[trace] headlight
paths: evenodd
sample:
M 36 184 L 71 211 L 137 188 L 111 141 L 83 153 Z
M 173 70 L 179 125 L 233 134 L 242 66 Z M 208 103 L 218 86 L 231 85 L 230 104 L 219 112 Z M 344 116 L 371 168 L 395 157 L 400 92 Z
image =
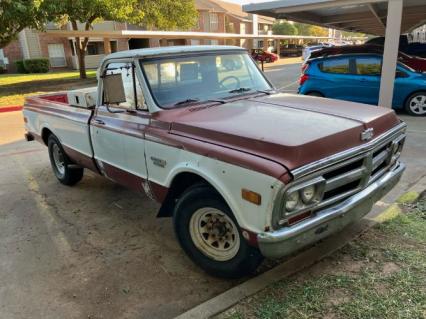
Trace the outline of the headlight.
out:
M 294 192 L 288 194 L 286 198 L 286 202 L 285 207 L 287 211 L 293 211 L 297 206 L 299 202 L 299 193 L 298 191 L 294 191 Z
M 299 192 L 301 192 L 301 196 L 304 203 L 306 204 L 310 204 L 313 200 L 315 196 L 316 192 L 316 188 L 315 185 L 310 185 L 305 187 Z
M 297 185 L 290 187 L 284 195 L 284 199 L 285 203 L 283 208 L 282 206 L 282 217 L 293 215 L 297 213 L 305 211 L 314 207 L 320 200 L 321 202 L 325 187 L 325 180 L 321 177 L 317 177 L 317 178 L 303 182 Z

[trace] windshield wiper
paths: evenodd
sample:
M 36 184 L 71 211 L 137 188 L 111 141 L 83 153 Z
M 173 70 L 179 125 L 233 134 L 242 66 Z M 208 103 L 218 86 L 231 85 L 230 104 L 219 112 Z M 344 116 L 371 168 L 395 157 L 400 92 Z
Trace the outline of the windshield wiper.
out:
M 228 92 L 231 93 L 242 93 L 247 92 L 253 90 L 250 88 L 240 87 L 242 88 L 235 89 Z
M 174 106 L 184 105 L 185 104 L 197 102 L 199 101 L 199 99 L 189 98 L 191 99 L 186 99 L 175 103 Z
M 275 91 L 276 90 L 256 90 L 256 92 L 263 93 L 269 95 L 273 94 Z

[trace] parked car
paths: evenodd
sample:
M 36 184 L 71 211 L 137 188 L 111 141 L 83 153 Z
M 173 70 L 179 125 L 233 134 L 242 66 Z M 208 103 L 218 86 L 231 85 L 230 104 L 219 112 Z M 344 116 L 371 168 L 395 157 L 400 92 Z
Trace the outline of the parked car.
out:
M 333 45 L 329 43 L 325 42 L 324 43 L 320 43 L 316 44 L 308 45 L 303 49 L 302 56 L 303 61 L 307 62 L 306 61 L 310 58 L 312 52 L 326 48 L 333 47 Z
M 291 44 L 288 44 L 280 46 L 280 55 L 283 56 L 302 56 L 303 51 L 304 47 L 301 45 Z
M 382 56 L 377 54 L 347 54 L 335 56 L 315 58 L 308 61 L 304 67 L 300 82 L 299 93 L 307 95 L 312 95 L 377 105 L 378 103 L 381 75 Z M 426 115 L 426 74 L 418 72 L 398 62 L 394 91 L 393 104 L 393 109 L 405 109 L 409 114 L 418 116 Z
M 279 59 L 278 58 L 277 54 L 266 51 L 265 51 L 262 49 L 253 49 L 252 51 L 252 55 L 253 59 L 259 62 L 264 62 L 269 63 L 274 62 Z
M 359 53 L 376 53 L 382 55 L 383 53 L 383 46 L 371 44 L 364 45 L 354 45 L 335 47 L 328 48 L 324 48 L 315 51 L 311 53 L 310 58 L 315 58 L 342 54 Z M 426 72 L 426 58 L 417 57 L 408 55 L 400 51 L 398 54 L 398 61 L 406 65 L 419 72 Z
M 185 46 L 155 48 L 116 52 L 105 57 L 101 65 L 97 91 L 75 91 L 27 97 L 23 112 L 27 140 L 36 140 L 47 146 L 53 172 L 60 183 L 71 186 L 80 181 L 86 168 L 148 196 L 160 202 L 159 217 L 172 217 L 177 241 L 192 260 L 212 275 L 227 277 L 240 277 L 255 270 L 264 257 L 280 257 L 290 254 L 335 232 L 368 213 L 374 203 L 395 186 L 404 171 L 404 164 L 398 160 L 404 143 L 406 125 L 389 109 L 339 101 L 277 93 L 244 49 L 224 46 Z M 222 59 L 235 59 L 240 70 L 228 70 L 222 66 Z
M 408 38 L 408 35 L 405 34 L 400 36 L 399 47 L 399 51 L 400 51 L 409 55 L 412 55 L 426 58 L 426 43 L 414 42 L 410 42 Z M 385 38 L 386 37 L 376 37 L 364 42 L 367 44 L 374 44 L 384 46 Z

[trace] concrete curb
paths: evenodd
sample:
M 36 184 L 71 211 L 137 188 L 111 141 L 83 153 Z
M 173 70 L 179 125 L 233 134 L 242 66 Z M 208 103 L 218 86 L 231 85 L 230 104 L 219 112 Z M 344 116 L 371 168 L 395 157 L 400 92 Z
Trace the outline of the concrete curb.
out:
M 239 285 L 199 305 L 176 317 L 177 319 L 204 318 L 209 318 L 221 313 L 234 305 L 243 299 L 256 293 L 270 285 L 302 270 L 314 264 L 318 261 L 330 255 L 344 246 L 378 223 L 386 221 L 396 217 L 401 211 L 398 204 L 411 203 L 415 201 L 426 188 L 426 177 L 423 177 L 417 182 L 406 192 L 397 199 L 396 203 L 392 204 L 376 216 L 372 218 L 367 217 L 345 229 L 337 234 L 327 238 L 315 246 L 301 253 L 270 270 Z
M 0 113 L 10 112 L 17 111 L 21 111 L 23 107 L 21 106 L 9 106 L 5 107 L 0 107 Z

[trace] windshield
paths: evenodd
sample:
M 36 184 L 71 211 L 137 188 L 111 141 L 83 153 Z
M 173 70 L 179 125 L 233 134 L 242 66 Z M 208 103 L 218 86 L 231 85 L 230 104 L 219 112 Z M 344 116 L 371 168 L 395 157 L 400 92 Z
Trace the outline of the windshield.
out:
M 221 53 L 214 52 L 199 55 L 141 60 L 141 65 L 152 94 L 158 105 L 164 108 L 171 108 L 190 103 L 224 99 L 241 94 L 248 94 L 260 91 L 272 90 L 271 86 L 249 56 L 245 53 Z

